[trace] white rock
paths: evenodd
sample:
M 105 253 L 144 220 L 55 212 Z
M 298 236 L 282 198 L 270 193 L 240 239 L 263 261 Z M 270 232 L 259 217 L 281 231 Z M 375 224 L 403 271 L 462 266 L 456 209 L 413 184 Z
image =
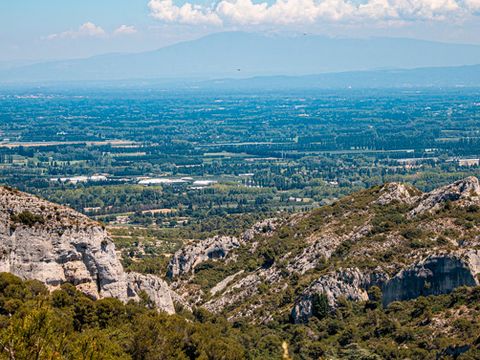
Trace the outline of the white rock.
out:
M 450 201 L 455 202 L 456 206 L 462 206 L 464 207 L 472 205 L 480 205 L 480 185 L 479 180 L 475 177 L 470 177 L 438 189 L 424 195 L 419 203 L 409 214 L 412 217 L 427 212 L 433 212 L 439 210 L 446 202 Z
M 162 280 L 153 276 L 145 276 L 137 274 L 126 274 L 116 254 L 114 244 L 106 231 L 97 223 L 71 209 L 57 205 L 21 192 L 0 187 L 0 271 L 12 273 L 24 279 L 36 279 L 43 282 L 52 290 L 59 287 L 62 283 L 70 282 L 79 290 L 95 299 L 113 297 L 125 302 L 131 299 L 138 300 L 138 292 L 144 290 L 162 311 L 173 312 L 173 306 L 168 285 Z M 28 217 L 35 219 L 32 215 L 37 217 L 37 223 L 29 223 Z M 26 220 L 21 219 L 22 213 Z

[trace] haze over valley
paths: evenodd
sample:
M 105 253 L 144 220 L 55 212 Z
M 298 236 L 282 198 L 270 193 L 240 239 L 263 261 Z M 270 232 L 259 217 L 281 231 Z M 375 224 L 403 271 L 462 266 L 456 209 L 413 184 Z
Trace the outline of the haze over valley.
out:
M 115 0 L 71 2 L 37 1 L 0 3 L 0 359 L 123 359 L 146 360 L 193 359 L 229 360 L 300 359 L 479 359 L 480 353 L 480 56 L 478 0 L 421 1 L 223 0 L 213 3 L 197 0 Z

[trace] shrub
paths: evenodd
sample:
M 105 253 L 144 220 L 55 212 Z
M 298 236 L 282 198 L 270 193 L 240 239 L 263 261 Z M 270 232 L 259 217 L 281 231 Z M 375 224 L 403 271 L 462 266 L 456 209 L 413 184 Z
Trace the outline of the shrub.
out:
M 401 234 L 408 240 L 413 240 L 421 238 L 423 234 L 421 229 L 413 227 L 405 229 Z
M 341 346 L 345 346 L 352 343 L 354 338 L 354 329 L 350 327 L 349 327 L 343 331 L 340 336 L 338 340 L 338 342 Z
M 368 295 L 369 299 L 365 305 L 366 310 L 367 309 L 371 309 L 372 310 L 380 307 L 382 303 L 382 292 L 380 288 L 376 286 L 372 286 L 368 291 Z
M 330 310 L 330 306 L 328 301 L 328 297 L 324 294 L 317 294 L 317 293 L 313 295 L 312 302 L 312 312 L 313 316 L 314 316 L 321 320 L 323 319 L 329 314 Z
M 29 227 L 33 226 L 38 223 L 40 224 L 44 224 L 45 222 L 43 216 L 31 213 L 30 211 L 24 211 L 18 214 L 12 214 L 11 217 L 12 222 L 22 224 Z

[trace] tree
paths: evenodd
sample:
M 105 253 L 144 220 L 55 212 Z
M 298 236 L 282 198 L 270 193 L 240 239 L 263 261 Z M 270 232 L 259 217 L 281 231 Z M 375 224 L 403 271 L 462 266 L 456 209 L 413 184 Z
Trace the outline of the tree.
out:
M 373 310 L 378 308 L 381 307 L 382 303 L 382 299 L 383 295 L 381 290 L 380 288 L 376 286 L 372 286 L 368 291 L 368 295 L 369 299 L 365 305 L 365 308 Z
M 64 321 L 51 310 L 47 308 L 36 308 L 20 316 L 16 316 L 10 321 L 8 326 L 0 332 L 0 345 L 3 353 L 7 355 L 8 359 L 31 359 L 35 360 L 44 359 L 61 359 L 61 354 L 64 348 L 66 335 Z
M 324 319 L 329 313 L 331 309 L 329 304 L 328 297 L 323 293 L 319 294 L 317 293 L 313 295 L 312 302 L 312 314 L 320 320 Z

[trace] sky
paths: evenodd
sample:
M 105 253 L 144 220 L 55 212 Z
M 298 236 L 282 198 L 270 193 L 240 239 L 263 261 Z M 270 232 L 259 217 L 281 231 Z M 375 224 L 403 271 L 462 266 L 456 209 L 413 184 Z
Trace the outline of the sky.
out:
M 211 33 L 226 31 L 240 31 L 276 33 L 305 33 L 344 38 L 390 36 L 462 43 L 480 44 L 480 0 L 260 0 L 67 0 L 0 0 L 0 61 L 38 61 L 71 58 L 80 58 L 115 52 L 138 52 L 152 50 L 182 41 L 198 38 Z

